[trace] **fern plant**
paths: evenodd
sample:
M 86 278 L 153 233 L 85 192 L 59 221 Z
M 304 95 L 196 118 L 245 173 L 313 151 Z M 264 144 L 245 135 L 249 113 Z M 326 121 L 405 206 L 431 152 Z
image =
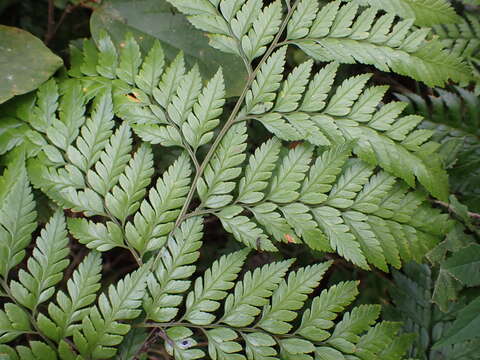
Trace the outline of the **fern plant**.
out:
M 454 24 L 443 24 L 434 26 L 433 30 L 438 37 L 439 37 L 451 54 L 454 54 L 464 59 L 470 67 L 475 85 L 474 90 L 477 97 L 480 93 L 480 15 L 478 9 L 475 11 L 465 11 L 462 17 Z
M 389 313 L 391 318 L 404 321 L 406 331 L 418 334 L 407 354 L 413 358 L 425 360 L 443 358 L 447 359 L 470 360 L 479 358 L 478 350 L 479 342 L 478 338 L 474 339 L 474 333 L 470 332 L 471 336 L 469 340 L 447 338 L 452 332 L 455 321 L 459 313 L 466 312 L 463 316 L 470 317 L 474 309 L 466 307 L 466 298 L 462 298 L 455 302 L 450 302 L 447 308 L 442 311 L 430 300 L 434 294 L 435 276 L 427 265 L 411 264 L 404 267 L 404 273 L 394 272 L 395 286 L 391 291 L 395 306 Z M 456 334 L 461 332 L 457 325 Z
M 409 103 L 406 112 L 414 114 L 422 114 L 426 119 L 421 126 L 435 131 L 433 139 L 442 144 L 440 151 L 445 160 L 449 173 L 452 186 L 450 190 L 474 211 L 479 211 L 480 192 L 477 185 L 480 178 L 479 164 L 480 145 L 478 141 L 478 126 L 480 122 L 480 114 L 478 110 L 480 105 L 480 100 L 473 92 L 458 87 L 449 92 L 441 89 L 436 89 L 426 98 L 414 93 L 396 94 L 399 99 Z
M 306 301 L 318 286 L 330 262 L 292 268 L 293 259 L 275 261 L 239 275 L 250 249 L 278 252 L 279 243 L 302 244 L 315 251 L 335 253 L 363 269 L 401 267 L 404 261 L 419 260 L 438 243 L 450 226 L 449 218 L 427 202 L 429 195 L 445 202 L 448 198 L 448 179 L 430 130 L 416 129 L 423 118 L 415 115 L 401 116 L 407 104 L 399 102 L 382 103 L 387 86 L 367 86 L 371 74 L 363 74 L 336 81 L 339 64 L 359 62 L 408 76 L 432 86 L 467 79 L 470 70 L 459 57 L 444 50 L 441 42 L 429 36 L 429 30 L 416 28 L 411 19 L 401 19 L 352 2 L 336 1 L 324 5 L 312 0 L 301 0 L 284 6 L 278 1 L 265 6 L 259 1 L 206 1 L 176 0 L 172 2 L 194 25 L 207 32 L 213 47 L 239 56 L 249 75 L 239 98 L 226 99 L 222 69 L 204 83 L 197 66 L 186 66 L 182 53 L 168 63 L 158 41 L 143 55 L 133 34 L 117 46 L 105 32 L 96 44 L 87 40 L 72 55 L 72 68 L 61 78 L 48 80 L 33 97 L 20 99 L 6 125 L 9 140 L 0 150 L 8 153 L 9 167 L 2 179 L 1 236 L 5 262 L 2 266 L 3 295 L 9 299 L 0 315 L 2 350 L 14 359 L 101 359 L 114 357 L 118 349 L 129 349 L 127 344 L 162 339 L 167 352 L 177 359 L 253 359 L 401 359 L 412 337 L 399 334 L 400 323 L 377 323 L 379 306 L 360 305 L 333 322 L 358 295 L 354 281 L 337 284 Z M 247 248 L 220 257 L 200 276 L 196 272 L 205 216 L 217 218 L 227 232 Z M 100 288 L 101 254 L 116 248 L 130 252 L 137 268 L 96 296 Z M 23 260 L 36 224 L 33 199 L 29 181 L 51 200 L 55 213 L 41 232 L 25 268 L 13 271 Z M 68 231 L 72 239 L 89 248 L 89 255 L 80 263 L 63 289 L 60 283 L 68 263 Z M 313 58 L 286 72 L 286 55 L 291 44 Z M 254 121 L 273 135 L 257 146 L 249 148 L 249 128 Z M 19 336 L 26 336 L 29 346 L 12 344 Z M 162 172 L 157 159 L 173 159 Z M 313 60 L 329 62 L 320 68 Z M 133 356 L 147 350 L 141 345 Z M 137 329 L 152 328 L 149 334 Z

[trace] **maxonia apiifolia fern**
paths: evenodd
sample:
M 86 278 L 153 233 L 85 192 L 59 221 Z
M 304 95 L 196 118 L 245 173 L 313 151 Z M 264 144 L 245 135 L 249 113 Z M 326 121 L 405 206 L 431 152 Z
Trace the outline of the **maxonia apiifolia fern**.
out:
M 134 37 L 129 34 L 118 50 L 105 33 L 96 47 L 88 40 L 74 52 L 72 78 L 49 81 L 40 88 L 36 97 L 19 111 L 17 138 L 1 149 L 7 151 L 23 142 L 19 148 L 29 157 L 28 168 L 31 182 L 59 206 L 77 214 L 65 220 L 72 237 L 92 250 L 70 284 L 45 311 L 43 304 L 51 298 L 66 263 L 65 222 L 59 209 L 42 235 L 26 270 L 20 271 L 18 279 L 5 283 L 5 292 L 19 303 L 5 307 L 6 338 L 25 332 L 42 332 L 43 342 L 32 342 L 31 348 L 16 348 L 20 358 L 30 351 L 35 355 L 57 347 L 63 358 L 110 358 L 135 319 L 144 310 L 140 325 L 159 327 L 169 351 L 178 359 L 204 358 L 198 338 L 207 338 L 210 358 L 286 359 L 337 358 L 363 358 L 400 358 L 403 341 L 392 343 L 399 325 L 387 323 L 378 325 L 359 338 L 377 319 L 378 308 L 364 305 L 349 313 L 329 335 L 333 317 L 353 300 L 353 284 L 338 285 L 315 300 L 299 324 L 293 323 L 306 298 L 317 286 L 325 265 L 314 265 L 286 275 L 290 260 L 273 263 L 246 273 L 241 281 L 237 281 L 247 249 L 219 258 L 190 289 L 202 235 L 203 216 L 215 215 L 232 235 L 249 248 L 274 251 L 277 242 L 304 243 L 316 250 L 333 251 L 365 269 L 373 265 L 388 272 L 388 263 L 398 268 L 405 260 L 419 260 L 438 240 L 448 226 L 446 217 L 424 203 L 429 194 L 445 201 L 448 193 L 447 179 L 429 130 L 414 130 L 421 120 L 418 116 L 399 116 L 406 105 L 398 102 L 381 105 L 386 86 L 367 87 L 368 74 L 347 78 L 334 86 L 338 64 L 334 61 L 318 69 L 310 59 L 284 75 L 285 59 L 289 44 L 297 44 L 318 59 L 372 63 L 380 69 L 408 73 L 429 84 L 441 84 L 450 78 L 462 81 L 465 68 L 456 57 L 444 53 L 435 39 L 425 40 L 428 31 L 411 28 L 411 21 L 400 21 L 391 29 L 394 17 L 366 8 L 357 18 L 358 6 L 334 1 L 318 10 L 317 2 L 299 1 L 288 7 L 286 16 L 279 1 L 263 7 L 259 1 L 235 2 L 229 1 L 173 1 L 180 10 L 188 12 L 193 23 L 210 31 L 213 44 L 241 55 L 250 73 L 240 97 L 231 105 L 226 103 L 222 69 L 204 83 L 197 66 L 187 67 L 180 53 L 172 63 L 165 60 L 161 45 L 156 43 L 143 55 Z M 9 255 L 2 269 L 3 277 L 20 262 L 34 226 L 31 196 L 9 199 L 29 190 L 21 160 L 15 161 L 10 173 L 24 176 L 18 183 L 6 176 L 4 183 L 16 187 L 17 192 L 3 190 L 4 203 L 30 215 L 21 218 L 3 214 L 2 236 L 7 238 L 1 252 Z M 99 278 L 99 254 L 117 246 L 129 250 L 140 268 L 109 288 L 93 306 Z M 247 124 L 254 119 L 274 135 L 247 154 Z M 153 146 L 174 159 L 164 173 L 155 176 Z M 12 323 L 13 315 L 25 308 L 32 312 L 31 325 Z M 53 263 L 42 263 L 43 254 L 52 254 Z M 350 58 L 336 52 L 347 48 Z M 43 273 L 47 280 L 37 283 Z
M 79 81 L 69 80 L 61 84 L 63 94 L 59 95 L 55 81 L 51 80 L 40 89 L 30 124 L 37 131 L 28 137 L 43 149 L 29 167 L 33 182 L 62 207 L 90 216 L 102 216 L 106 221 L 96 222 L 83 218 L 68 219 L 70 231 L 80 242 L 102 252 L 117 246 L 128 248 L 140 262 L 145 253 L 162 247 L 172 229 L 183 221 L 196 191 L 200 201 L 196 213 L 211 212 L 220 219 L 225 229 L 248 247 L 272 251 L 277 241 L 304 242 L 314 249 L 335 252 L 363 268 L 369 268 L 368 263 L 388 272 L 387 263 L 399 268 L 402 260 L 420 259 L 446 229 L 431 224 L 442 222 L 444 217 L 422 203 L 427 195 L 411 190 L 401 179 L 411 186 L 415 186 L 415 177 L 432 194 L 444 200 L 447 189 L 446 176 L 434 151 L 438 145 L 427 141 L 432 132 L 413 129 L 422 119 L 417 116 L 398 117 L 405 105 L 401 103 L 390 103 L 376 110 L 387 88 L 383 87 L 365 88 L 369 75 L 360 75 L 343 81 L 333 94 L 328 96 L 338 64 L 328 64 L 309 81 L 312 63 L 306 62 L 292 71 L 285 81 L 280 82 L 286 47 L 280 48 L 258 68 L 257 75 L 245 92 L 245 103 L 239 102 L 201 165 L 197 151 L 198 147 L 211 141 L 224 101 L 224 89 L 221 70 L 203 87 L 197 68 L 186 70 L 181 55 L 163 72 L 151 64 L 164 64 L 160 45 L 156 43 L 143 62 L 135 60 L 141 53 L 121 51 L 118 64 L 135 63 L 129 75 L 119 70 L 109 75 L 123 77 L 117 80 L 83 77 L 85 96 L 79 96 Z M 153 170 L 152 153 L 148 143 L 180 147 L 185 150 L 149 191 Z M 246 119 L 256 119 L 277 136 L 264 143 L 250 156 L 246 165 Z M 292 149 L 283 146 L 281 140 L 298 140 L 306 137 L 312 145 L 302 144 Z M 132 152 L 132 129 L 145 141 Z M 95 70 L 105 72 L 105 52 L 100 52 Z M 132 36 L 125 40 L 124 48 L 139 49 Z M 85 117 L 85 101 L 94 96 L 90 116 Z M 115 130 L 114 111 L 127 121 Z M 328 146 L 326 150 L 316 149 L 314 145 Z M 352 151 L 361 159 L 350 159 Z M 102 43 L 112 43 L 107 36 Z
M 333 322 L 357 296 L 357 283 L 343 282 L 324 290 L 307 305 L 306 300 L 318 286 L 331 262 L 317 264 L 289 271 L 294 260 L 274 262 L 245 273 L 240 281 L 238 277 L 249 251 L 245 249 L 222 256 L 190 286 L 203 236 L 203 219 L 199 216 L 187 219 L 171 233 L 157 263 L 148 262 L 126 276 L 97 297 L 100 286 L 101 259 L 98 252 L 92 251 L 80 263 L 67 283 L 66 291 L 56 288 L 68 263 L 68 240 L 64 216 L 60 210 L 56 211 L 36 240 L 32 255 L 28 258 L 26 270 L 19 270 L 18 279 L 9 281 L 10 268 L 23 260 L 35 226 L 34 203 L 22 158 L 17 158 L 1 178 L 3 199 L 0 220 L 3 249 L 2 297 L 8 298 L 0 312 L 0 351 L 13 359 L 106 359 L 115 356 L 117 346 L 131 329 L 130 321 L 144 312 L 136 327 L 159 327 L 168 352 L 177 359 L 197 359 L 206 357 L 204 338 L 208 343 L 208 353 L 211 359 L 314 359 L 344 358 L 354 356 L 358 359 L 383 358 L 400 360 L 411 339 L 408 335 L 398 335 L 401 323 L 381 322 L 375 325 L 381 307 L 377 305 L 362 305 L 345 314 L 337 325 Z M 23 204 L 24 217 L 5 217 L 6 207 L 13 208 L 12 202 Z M 29 340 L 29 346 L 7 344 L 22 337 Z M 303 314 L 298 324 L 294 323 L 303 308 Z M 185 312 L 178 312 L 184 302 Z

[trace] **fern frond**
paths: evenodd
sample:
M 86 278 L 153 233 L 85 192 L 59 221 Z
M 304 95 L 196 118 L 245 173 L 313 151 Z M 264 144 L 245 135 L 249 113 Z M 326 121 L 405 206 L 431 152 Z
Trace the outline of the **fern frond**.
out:
M 188 143 L 195 149 L 209 142 L 213 136 L 212 130 L 219 124 L 219 117 L 222 111 L 222 107 L 225 102 L 225 87 L 221 68 L 212 79 L 207 83 L 189 115 L 186 122 L 182 124 L 182 131 Z
M 232 127 L 222 140 L 217 151 L 209 163 L 205 170 L 204 175 L 198 182 L 197 188 L 199 196 L 202 201 L 202 205 L 212 208 L 217 208 L 222 207 L 230 203 L 233 198 L 229 193 L 234 189 L 235 183 L 231 181 L 239 176 L 241 172 L 241 168 L 239 166 L 245 158 L 244 151 L 246 147 L 246 125 L 243 123 Z
M 446 0 L 422 0 L 418 1 L 412 0 L 394 0 L 387 2 L 379 0 L 352 0 L 364 6 L 370 5 L 375 8 L 382 9 L 397 15 L 405 19 L 414 19 L 416 25 L 423 26 L 430 26 L 440 24 L 458 23 L 459 17 L 456 13 L 454 8 L 451 3 Z
M 96 359 L 100 359 L 112 357 L 117 351 L 113 346 L 120 344 L 123 338 L 130 329 L 130 325 L 120 322 L 123 320 L 130 320 L 139 316 L 141 312 L 140 308 L 146 289 L 146 278 L 152 264 L 150 262 L 139 269 L 119 280 L 116 286 L 112 285 L 108 288 L 108 293 L 101 294 L 98 301 L 98 305 L 90 309 L 88 316 L 85 316 L 82 321 L 81 330 L 75 330 L 73 336 L 75 344 L 82 356 Z
M 32 328 L 28 314 L 19 306 L 13 303 L 6 303 L 3 310 L 0 310 L 0 343 L 6 343 L 11 341 L 15 339 L 19 336 L 26 333 L 30 332 Z
M 154 42 L 154 43 L 147 55 L 138 74 L 139 75 L 135 74 L 135 82 L 138 87 L 142 90 L 148 94 L 152 94 L 154 90 L 159 82 L 164 69 L 165 61 L 163 50 L 158 40 Z
M 477 13 L 473 12 L 466 12 L 456 24 L 439 24 L 433 28 L 434 33 L 438 36 L 450 53 L 454 55 L 462 58 L 466 61 L 470 68 L 472 76 L 471 77 L 475 84 L 475 93 L 477 96 L 480 92 L 480 73 L 479 69 L 480 59 L 480 20 Z M 469 85 L 465 81 L 462 85 Z
M 116 70 L 116 74 L 119 78 L 123 80 L 129 84 L 135 83 L 135 79 L 139 68 L 142 63 L 142 57 L 139 46 L 132 34 L 128 33 L 126 36 L 125 40 L 122 44 L 119 56 L 119 62 L 118 67 Z
M 274 334 L 284 334 L 290 332 L 293 326 L 288 323 L 295 319 L 297 315 L 296 311 L 303 307 L 308 295 L 317 287 L 327 269 L 331 266 L 331 262 L 328 262 L 301 269 L 299 271 L 290 273 L 287 281 L 282 281 L 278 288 L 273 292 L 271 305 L 264 307 L 261 317 L 257 324 L 257 326 Z
M 273 138 L 263 144 L 256 150 L 254 154 L 249 157 L 249 161 L 245 169 L 245 175 L 240 180 L 237 201 L 244 203 L 254 203 L 263 199 L 264 195 L 262 192 L 268 185 L 268 181 L 271 177 L 277 161 L 281 146 L 280 140 Z
M 153 273 L 147 279 L 148 296 L 144 301 L 144 307 L 147 314 L 147 319 L 151 319 L 158 322 L 169 321 L 177 315 L 179 306 L 182 300 L 182 294 L 188 290 L 191 282 L 189 279 L 195 271 L 195 263 L 199 256 L 199 249 L 201 245 L 202 231 L 202 227 L 201 218 L 193 218 L 185 221 L 180 228 L 175 231 L 172 237 L 169 238 L 158 266 Z
M 473 211 L 477 211 L 480 194 L 476 185 L 480 176 L 478 156 L 480 149 L 477 139 L 480 122 L 480 115 L 478 111 L 480 100 L 473 92 L 457 87 L 452 92 L 439 89 L 434 89 L 434 94 L 427 97 L 422 97 L 413 93 L 397 94 L 398 99 L 410 103 L 407 112 L 421 114 L 426 119 L 421 126 L 427 129 L 416 130 L 419 137 L 426 131 L 434 131 L 434 139 L 441 144 L 440 151 L 448 168 L 453 191 L 461 198 L 462 202 L 469 206 Z
M 295 5 L 289 12 L 286 43 L 295 45 L 317 60 L 326 62 L 337 61 L 344 63 L 353 63 L 358 62 L 373 65 L 383 71 L 392 71 L 408 76 L 432 86 L 444 84 L 449 78 L 458 81 L 467 79 L 470 75 L 468 68 L 458 57 L 443 50 L 443 44 L 436 40 L 425 40 L 429 30 L 413 28 L 414 19 L 420 24 L 429 25 L 445 21 L 450 22 L 458 21 L 458 17 L 450 4 L 444 0 L 424 0 L 420 1 L 396 0 L 386 6 L 375 0 L 358 1 L 363 5 L 369 5 L 360 10 L 357 2 L 336 1 L 328 3 L 319 9 L 317 0 L 304 0 Z M 223 51 L 236 54 L 243 58 L 246 63 L 266 52 L 266 45 L 273 40 L 273 35 L 278 31 L 282 15 L 280 2 L 275 2 L 263 8 L 261 3 L 252 1 L 232 3 L 221 1 L 213 3 L 209 2 L 197 2 L 195 7 L 186 6 L 185 1 L 177 0 L 168 1 L 188 17 L 193 25 L 209 33 L 210 44 Z M 380 16 L 378 8 L 380 8 L 409 19 L 394 24 L 394 16 L 390 13 Z M 212 26 L 213 22 L 224 26 Z M 231 22 L 231 29 L 225 24 Z
M 11 163 L 0 178 L 0 273 L 4 281 L 8 280 L 9 271 L 23 260 L 25 253 L 25 249 L 29 244 L 31 240 L 31 236 L 36 226 L 36 214 L 32 191 L 27 177 L 27 173 L 25 168 L 24 159 L 19 158 Z
M 383 71 L 393 71 L 424 82 L 429 86 L 442 85 L 447 77 L 459 81 L 466 79 L 470 76 L 466 65 L 461 63 L 461 59 L 443 50 L 443 45 L 438 41 L 425 41 L 428 31 L 424 29 L 415 30 L 412 26 L 412 20 L 404 20 L 393 25 L 394 15 L 388 14 L 377 17 L 375 8 L 369 7 L 359 12 L 359 7 L 354 1 L 346 4 L 340 1 L 336 1 L 326 5 L 320 9 L 308 33 L 301 38 L 296 37 L 289 40 L 315 59 L 322 61 L 338 61 L 344 63 L 352 63 L 359 62 L 373 65 Z
M 105 197 L 106 207 L 108 211 L 122 222 L 125 222 L 126 218 L 137 211 L 140 205 L 139 200 L 143 198 L 146 192 L 146 188 L 149 184 L 153 173 L 153 155 L 150 147 L 146 144 L 142 144 L 130 161 L 124 172 L 119 177 L 118 183 Z
M 388 263 L 400 268 L 402 261 L 419 260 L 436 243 L 449 225 L 446 221 L 443 228 L 429 227 L 427 218 L 446 220 L 445 216 L 422 205 L 426 196 L 419 191 L 413 192 L 407 191 L 407 187 L 386 172 L 375 173 L 372 166 L 358 159 L 347 161 L 352 144 L 345 143 L 321 153 L 316 160 L 312 159 L 312 147 L 303 144 L 289 150 L 284 148 L 277 150 L 280 154 L 276 160 L 277 167 L 268 181 L 260 186 L 265 190 L 255 191 L 255 203 L 234 199 L 234 204 L 214 213 L 221 221 L 224 228 L 240 242 L 257 249 L 276 250 L 268 235 L 272 235 L 272 240 L 294 243 L 304 242 L 313 249 L 330 252 L 334 251 L 366 270 L 370 264 L 388 272 Z M 251 164 L 273 144 L 272 139 L 259 148 L 251 158 Z M 239 196 L 244 196 L 244 185 L 249 173 L 238 182 Z M 271 159 L 269 169 L 274 166 Z M 310 167 L 310 175 L 305 175 Z M 264 173 L 258 168 L 259 175 Z M 419 220 L 423 213 L 425 217 Z
M 55 114 L 59 105 L 57 101 L 59 97 L 58 87 L 56 81 L 53 79 L 51 79 L 40 87 L 37 93 L 37 99 L 35 108 L 33 110 L 33 114 L 30 120 L 30 124 L 38 131 L 45 131 L 49 128 L 51 124 L 56 118 Z
M 243 280 L 235 286 L 234 293 L 229 295 L 226 299 L 224 314 L 220 321 L 231 326 L 239 327 L 249 325 L 260 312 L 258 307 L 266 305 L 268 303 L 266 299 L 272 295 L 272 290 L 276 288 L 292 263 L 292 261 L 285 261 L 274 264 L 271 264 L 251 272 L 247 272 L 244 276 Z
M 118 53 L 111 39 L 107 35 L 106 31 L 102 29 L 102 35 L 98 42 L 98 53 L 96 54 L 98 57 L 98 65 L 96 65 L 96 72 L 103 76 L 107 78 L 114 79 L 116 76 L 116 70 L 118 63 Z
M 460 341 L 453 344 L 439 344 L 447 334 L 458 311 L 465 308 L 465 299 L 460 299 L 455 303 L 450 303 L 443 313 L 431 300 L 434 293 L 434 286 L 433 275 L 430 269 L 425 265 L 411 263 L 404 266 L 403 273 L 397 272 L 393 273 L 395 282 L 390 291 L 395 308 L 390 309 L 390 317 L 396 321 L 401 320 L 404 324 L 404 331 L 424 334 L 422 339 L 416 338 L 409 350 L 410 355 L 420 359 L 431 359 L 441 357 L 448 358 L 458 356 L 466 358 L 477 359 L 478 340 L 468 341 Z M 449 286 L 445 281 L 441 287 Z
M 132 221 L 128 222 L 125 226 L 125 233 L 127 242 L 141 253 L 158 249 L 165 243 L 167 234 L 172 230 L 175 221 L 184 202 L 189 189 L 191 168 L 187 156 L 181 155 L 175 162 L 164 174 L 163 178 L 159 178 L 155 187 L 150 189 L 148 199 L 145 199 L 141 202 L 139 211 L 135 215 Z
M 131 144 L 131 134 L 128 125 L 122 124 L 112 136 L 106 145 L 95 165 L 95 169 L 89 170 L 86 175 L 86 178 L 91 188 L 102 196 L 106 195 L 118 181 L 118 179 L 124 170 L 130 158 Z
M 21 269 L 18 274 L 18 281 L 11 281 L 10 286 L 13 297 L 21 304 L 31 310 L 35 310 L 37 306 L 50 298 L 55 292 L 54 286 L 63 279 L 63 270 L 68 266 L 69 260 L 65 258 L 69 255 L 67 234 L 65 220 L 63 214 L 58 210 L 52 217 L 36 241 L 36 246 L 33 251 L 33 255 L 28 259 L 27 266 L 28 271 Z
M 210 313 L 217 310 L 220 306 L 219 300 L 223 300 L 227 295 L 227 291 L 231 289 L 234 285 L 234 281 L 237 277 L 248 254 L 248 250 L 243 250 L 222 257 L 217 261 L 212 264 L 211 268 L 205 271 L 203 278 L 198 278 L 194 285 L 194 289 L 188 294 L 186 302 L 186 311 L 182 317 L 194 324 L 204 325 L 212 323 L 216 317 Z
M 67 283 L 67 294 L 60 290 L 56 293 L 56 303 L 52 302 L 48 304 L 48 313 L 51 319 L 40 313 L 37 320 L 38 327 L 48 336 L 56 341 L 59 341 L 68 336 L 72 336 L 75 330 L 80 328 L 80 322 L 90 311 L 88 307 L 96 300 L 96 292 L 100 289 L 101 269 L 101 258 L 99 253 L 95 252 L 91 252 L 80 264 Z
M 336 65 L 329 65 L 316 75 L 310 83 L 300 110 L 287 113 L 267 112 L 272 106 L 271 102 L 275 95 L 270 93 L 269 98 L 257 100 L 263 103 L 252 102 L 255 108 L 249 115 L 258 120 L 270 131 L 283 140 L 302 140 L 306 138 L 310 142 L 317 145 L 339 144 L 354 140 L 353 152 L 365 161 L 374 165 L 379 165 L 396 176 L 405 180 L 409 185 L 413 185 L 415 176 L 432 195 L 445 199 L 447 191 L 447 178 L 438 156 L 432 153 L 435 144 L 428 142 L 427 133 L 423 132 L 421 137 L 413 141 L 413 137 L 419 135 L 413 130 L 421 119 L 417 117 L 399 117 L 404 105 L 397 103 L 391 103 L 377 109 L 387 88 L 383 87 L 366 88 L 369 75 L 362 75 L 346 79 L 337 89 L 328 101 L 324 100 L 332 82 Z M 279 85 L 278 80 L 269 79 L 267 83 Z M 264 78 L 263 73 L 259 72 L 260 79 Z M 248 106 L 249 93 L 247 97 L 247 110 Z
M 177 359 L 195 359 L 207 357 L 202 349 L 208 345 L 208 355 L 213 359 L 256 359 L 268 360 L 301 356 L 311 359 L 314 353 L 321 360 L 326 353 L 334 353 L 342 358 L 358 352 L 375 356 L 384 353 L 394 359 L 400 359 L 410 344 L 410 338 L 397 341 L 400 323 L 383 323 L 373 326 L 379 314 L 379 307 L 368 305 L 357 307 L 337 325 L 332 321 L 358 296 L 357 284 L 352 282 L 335 285 L 314 298 L 310 309 L 304 311 L 303 319 L 297 330 L 293 331 L 293 323 L 299 310 L 304 308 L 308 294 L 313 292 L 331 263 L 324 263 L 303 268 L 286 274 L 293 261 L 275 262 L 245 273 L 242 279 L 234 282 L 245 260 L 245 250 L 224 256 L 205 272 L 203 278 L 199 278 L 187 299 L 187 315 L 171 325 L 158 323 L 158 326 L 166 326 L 166 350 Z M 198 316 L 191 316 L 191 307 L 202 308 Z M 211 312 L 223 308 L 223 315 L 217 319 Z M 372 340 L 372 334 L 378 335 Z M 392 346 L 398 351 L 391 351 Z M 375 340 L 381 338 L 383 343 Z M 226 295 L 233 288 L 233 292 Z

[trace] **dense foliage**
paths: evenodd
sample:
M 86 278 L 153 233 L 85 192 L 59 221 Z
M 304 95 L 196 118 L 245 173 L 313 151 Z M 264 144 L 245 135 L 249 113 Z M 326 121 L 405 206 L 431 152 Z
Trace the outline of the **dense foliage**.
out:
M 9 81 L 0 98 L 0 150 L 3 169 L 0 179 L 0 355 L 13 359 L 234 359 L 262 360 L 479 359 L 480 307 L 479 181 L 480 177 L 479 107 L 480 5 L 477 1 L 413 0 L 262 1 L 258 0 L 171 0 L 167 3 L 143 0 L 134 3 L 122 1 L 49 1 L 49 20 L 43 42 L 49 44 L 69 12 L 86 8 L 96 9 L 90 20 L 92 38 L 70 41 L 66 66 L 55 73 L 60 60 L 28 33 L 47 61 L 36 63 L 41 70 L 15 75 L 26 66 L 7 57 L 1 74 Z M 15 46 L 4 34 L 17 29 L 0 26 L 0 49 Z M 159 19 L 171 26 L 169 31 L 154 29 Z M 381 306 L 369 304 L 380 300 L 387 304 L 382 315 Z M 15 53 L 28 45 L 17 42 Z M 55 28 L 55 13 L 62 14 Z M 24 6 L 13 2 L 8 9 Z

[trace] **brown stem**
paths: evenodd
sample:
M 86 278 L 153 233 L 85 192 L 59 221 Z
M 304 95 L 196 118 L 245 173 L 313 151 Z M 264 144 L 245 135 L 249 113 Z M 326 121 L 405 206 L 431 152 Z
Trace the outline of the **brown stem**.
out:
M 44 38 L 44 42 L 46 45 L 50 42 L 53 37 L 55 29 L 54 8 L 54 0 L 48 0 L 48 13 L 47 30 Z
M 454 212 L 455 214 L 455 210 L 451 207 L 451 205 L 445 202 L 439 200 L 435 200 L 434 202 L 439 205 L 446 208 L 449 212 Z M 480 214 L 478 213 L 468 211 L 467 213 L 469 217 L 476 219 L 480 219 Z

